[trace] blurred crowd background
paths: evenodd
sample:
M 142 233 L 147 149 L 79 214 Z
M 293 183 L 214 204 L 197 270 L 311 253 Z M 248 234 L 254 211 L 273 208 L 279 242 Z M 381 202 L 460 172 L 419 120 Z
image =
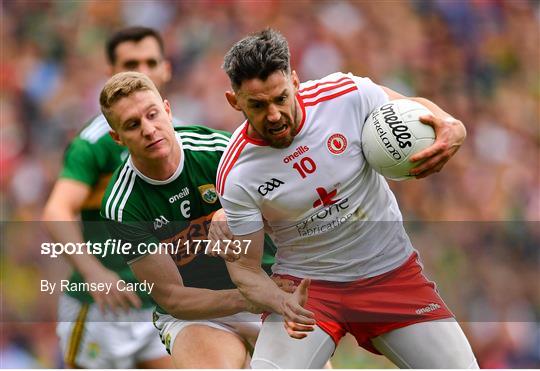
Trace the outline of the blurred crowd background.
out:
M 0 367 L 62 367 L 53 321 L 55 302 L 37 300 L 31 277 L 50 277 L 65 273 L 66 268 L 45 263 L 39 252 L 41 233 L 28 233 L 29 221 L 39 221 L 42 208 L 60 168 L 63 151 L 67 143 L 98 110 L 97 96 L 106 79 L 104 42 L 114 29 L 128 25 L 154 26 L 164 37 L 166 54 L 173 64 L 174 78 L 165 91 L 175 115 L 185 121 L 233 131 L 243 118 L 228 106 L 224 97 L 229 81 L 220 67 L 224 53 L 245 34 L 270 26 L 279 30 L 289 39 L 293 66 L 302 81 L 319 78 L 335 71 L 352 72 L 408 95 L 427 97 L 464 122 L 468 130 L 467 142 L 441 173 L 424 180 L 392 183 L 413 241 L 422 256 L 428 276 L 437 281 L 442 295 L 462 323 L 482 367 L 493 368 L 540 367 L 540 58 L 540 2 L 523 0 L 343 1 L 234 1 L 230 0 L 172 1 L 80 1 L 2 0 L 0 17 L 1 49 L 0 71 L 1 93 L 0 184 L 2 213 Z M 388 362 L 357 348 L 352 339 L 347 337 L 334 356 L 334 367 L 392 367 Z

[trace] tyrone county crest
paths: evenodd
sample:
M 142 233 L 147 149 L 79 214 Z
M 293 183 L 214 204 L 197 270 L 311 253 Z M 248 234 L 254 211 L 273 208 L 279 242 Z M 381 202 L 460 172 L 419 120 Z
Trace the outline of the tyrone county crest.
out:
M 216 187 L 212 184 L 206 184 L 198 187 L 198 189 L 200 193 L 202 198 L 206 203 L 213 204 L 217 201 L 218 197 L 215 188 Z
M 344 152 L 347 147 L 347 140 L 345 136 L 339 133 L 337 133 L 330 136 L 327 141 L 327 147 L 330 152 L 335 155 L 338 155 Z

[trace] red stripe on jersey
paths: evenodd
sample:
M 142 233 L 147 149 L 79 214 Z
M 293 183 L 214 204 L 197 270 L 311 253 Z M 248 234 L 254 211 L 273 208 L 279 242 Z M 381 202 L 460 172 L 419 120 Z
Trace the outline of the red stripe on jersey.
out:
M 236 152 L 236 153 L 225 170 L 222 175 L 222 177 L 218 191 L 219 194 L 222 195 L 224 194 L 225 186 L 228 174 L 229 174 L 233 166 L 238 159 L 240 155 L 244 148 L 248 143 L 244 138 L 241 139 L 243 140 L 239 142 L 240 144 Z
M 255 138 L 250 137 L 247 132 L 250 124 L 249 122 L 246 122 L 245 126 L 241 133 L 244 139 L 253 144 L 261 146 L 265 146 L 269 145 L 267 141 L 263 139 Z
M 297 131 L 297 135 L 301 132 L 301 128 L 302 129 L 306 119 L 306 115 L 305 106 L 302 98 L 303 97 L 298 94 L 297 93 L 296 97 L 301 109 L 302 113 L 302 118 Z
M 335 85 L 329 86 L 321 89 L 311 94 L 306 95 L 302 95 L 302 98 L 305 99 L 313 98 L 322 93 L 342 87 L 355 84 L 354 83 L 354 81 L 350 80 L 348 80 Z
M 325 96 L 315 101 L 311 102 L 304 102 L 305 107 L 306 106 L 313 106 L 321 102 L 328 100 L 330 100 L 348 93 L 353 91 L 358 90 L 357 86 L 355 85 L 350 88 L 336 93 L 331 95 Z
M 234 141 L 224 154 L 223 157 L 224 159 L 221 166 L 218 169 L 216 180 L 218 193 L 220 193 L 221 186 L 223 175 L 223 171 L 226 167 L 237 148 L 241 143 L 244 140 L 241 134 L 234 139 Z
M 352 81 L 350 77 L 346 76 L 335 81 L 331 81 L 323 82 L 318 83 L 312 86 L 307 87 L 300 90 L 299 91 L 298 93 L 301 93 L 318 88 L 320 86 L 322 86 L 332 84 L 336 84 L 342 81 L 347 79 Z

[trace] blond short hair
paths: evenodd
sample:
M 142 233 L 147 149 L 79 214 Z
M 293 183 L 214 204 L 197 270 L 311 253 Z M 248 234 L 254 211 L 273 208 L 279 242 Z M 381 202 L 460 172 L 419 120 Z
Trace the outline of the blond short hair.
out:
M 161 98 L 160 94 L 155 85 L 149 77 L 142 73 L 132 71 L 115 74 L 107 81 L 100 94 L 99 98 L 101 110 L 103 114 L 111 126 L 113 125 L 112 114 L 111 107 L 122 98 L 128 97 L 136 92 L 148 90 L 153 91 Z

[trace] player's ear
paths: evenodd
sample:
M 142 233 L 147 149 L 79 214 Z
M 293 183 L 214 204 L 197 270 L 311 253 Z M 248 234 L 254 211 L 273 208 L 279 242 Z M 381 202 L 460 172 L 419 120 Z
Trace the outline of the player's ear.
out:
M 225 94 L 226 98 L 228 102 L 231 107 L 238 111 L 241 111 L 241 109 L 238 105 L 238 102 L 237 97 L 234 91 L 226 91 Z
M 295 93 L 298 92 L 300 84 L 300 83 L 299 79 L 295 70 L 294 69 L 291 73 L 291 76 L 294 88 L 295 88 Z
M 172 110 L 169 101 L 166 99 L 163 100 L 165 110 L 167 113 L 170 119 L 172 120 Z
M 124 145 L 117 132 L 113 130 L 111 130 L 110 129 L 109 134 L 114 141 L 118 144 L 123 146 Z

